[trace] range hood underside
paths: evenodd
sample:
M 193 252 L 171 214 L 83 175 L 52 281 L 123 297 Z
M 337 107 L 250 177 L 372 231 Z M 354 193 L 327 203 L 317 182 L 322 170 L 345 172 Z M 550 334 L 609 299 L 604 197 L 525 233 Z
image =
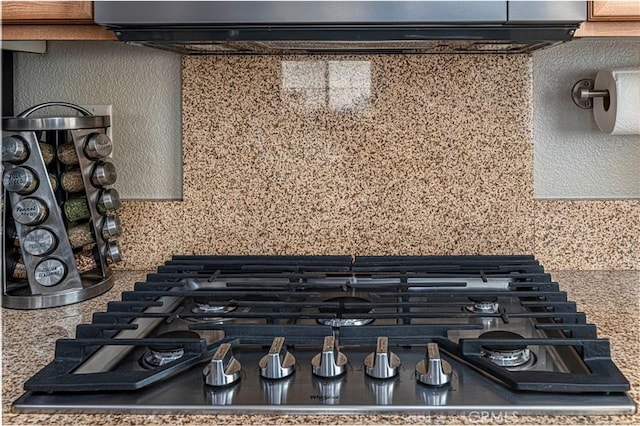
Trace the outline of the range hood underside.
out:
M 95 21 L 112 29 L 121 41 L 138 43 L 188 54 L 289 54 L 349 53 L 524 53 L 571 39 L 580 22 L 586 20 L 586 1 L 442 1 L 420 0 L 370 1 L 325 1 L 313 0 L 273 1 L 213 1 L 129 1 L 123 2 L 99 1 L 94 4 Z
M 507 26 L 453 28 L 449 26 L 445 27 L 398 28 L 370 27 L 338 27 L 312 28 L 308 27 L 184 28 L 159 29 L 147 28 L 128 28 L 124 31 L 113 29 L 121 41 L 135 43 L 191 55 L 228 55 L 241 54 L 245 55 L 294 54 L 361 54 L 390 53 L 402 54 L 457 53 L 461 54 L 514 53 L 526 53 L 564 41 L 570 41 L 577 24 L 551 27 L 511 28 Z
M 301 55 L 324 54 L 445 54 L 467 54 L 526 53 L 546 47 L 556 43 L 545 42 L 535 44 L 513 43 L 494 41 L 479 42 L 473 41 L 458 41 L 454 42 L 436 41 L 401 42 L 322 42 L 300 41 L 285 42 L 264 41 L 246 42 L 215 42 L 177 43 L 137 42 L 137 44 L 175 52 L 187 55 Z

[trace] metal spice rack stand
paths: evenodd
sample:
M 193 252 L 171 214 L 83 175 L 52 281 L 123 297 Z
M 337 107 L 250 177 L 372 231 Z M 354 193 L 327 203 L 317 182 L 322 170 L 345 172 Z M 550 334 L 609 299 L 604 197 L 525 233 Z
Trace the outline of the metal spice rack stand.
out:
M 3 118 L 3 137 L 17 137 L 27 145 L 29 156 L 18 164 L 3 161 L 4 174 L 20 166 L 30 169 L 40 182 L 34 191 L 26 195 L 7 191 L 3 184 L 3 242 L 2 247 L 4 263 L 2 305 L 7 308 L 34 309 L 66 305 L 86 300 L 108 291 L 113 285 L 113 273 L 107 261 L 107 254 L 113 251 L 112 260 L 119 261 L 117 243 L 103 239 L 102 228 L 106 219 L 98 210 L 97 205 L 103 188 L 92 185 L 92 177 L 97 161 L 86 157 L 84 150 L 84 144 L 92 134 L 104 133 L 110 125 L 109 116 L 92 116 L 90 112 L 79 106 L 62 102 L 51 102 L 34 106 L 13 118 Z M 89 273 L 80 274 L 68 236 L 66 223 L 61 208 L 69 196 L 60 186 L 54 190 L 48 176 L 51 171 L 60 180 L 64 165 L 55 157 L 48 170 L 41 152 L 37 133 L 45 134 L 46 142 L 54 146 L 55 152 L 62 143 L 74 142 L 90 214 L 89 224 L 95 238 L 97 267 Z M 25 225 L 15 219 L 15 226 L 20 244 L 20 252 L 26 268 L 27 280 L 10 279 L 8 239 L 6 223 L 12 215 L 17 216 L 16 205 L 25 199 L 35 199 L 46 207 L 47 214 L 44 220 L 32 225 Z M 25 250 L 25 236 L 36 229 L 44 229 L 54 234 L 55 248 L 43 255 L 34 255 Z M 80 112 L 83 116 L 30 118 L 30 114 L 40 109 L 53 106 L 68 107 Z M 51 277 L 60 277 L 61 273 L 64 279 L 52 284 L 47 280 Z

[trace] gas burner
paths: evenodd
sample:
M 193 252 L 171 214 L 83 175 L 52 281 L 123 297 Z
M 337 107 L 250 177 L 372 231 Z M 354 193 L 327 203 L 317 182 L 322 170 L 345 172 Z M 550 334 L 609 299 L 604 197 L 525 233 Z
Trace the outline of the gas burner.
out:
M 526 370 L 532 367 L 536 362 L 535 354 L 530 351 L 525 344 L 509 343 L 509 340 L 520 339 L 524 337 L 516 333 L 505 331 L 491 331 L 480 334 L 479 338 L 484 339 L 501 339 L 505 340 L 505 344 L 495 344 L 482 346 L 482 355 L 488 357 L 491 362 L 512 371 Z
M 216 298 L 208 297 L 194 297 L 193 300 L 195 304 L 191 311 L 192 313 L 201 314 L 222 314 L 234 311 L 236 307 L 233 301 L 229 300 L 220 300 Z
M 467 298 L 475 304 L 466 308 L 469 311 L 477 313 L 481 313 L 488 314 L 497 313 L 499 309 L 498 297 L 484 296 L 479 296 L 477 297 L 471 296 Z
M 323 302 L 332 303 L 339 303 L 339 307 L 322 307 L 318 309 L 322 313 L 336 314 L 336 318 L 317 319 L 318 323 L 334 327 L 346 327 L 367 325 L 371 323 L 375 320 L 371 318 L 340 318 L 345 314 L 349 315 L 360 314 L 370 314 L 374 312 L 372 308 L 364 307 L 346 307 L 344 303 L 370 303 L 370 301 L 364 298 L 356 297 L 337 297 L 328 299 Z
M 181 358 L 184 354 L 184 349 L 181 344 L 171 343 L 163 344 L 150 345 L 147 350 L 140 359 L 141 366 L 147 369 L 154 369 Z M 161 339 L 199 339 L 200 337 L 196 332 L 184 330 L 177 330 L 158 335 L 154 338 Z
M 237 309 L 236 301 L 212 296 L 198 296 L 193 298 L 193 306 L 189 308 L 179 315 L 184 321 L 192 323 L 222 323 L 231 319 L 224 316 L 224 314 L 234 311 Z M 196 316 L 190 314 L 198 314 Z

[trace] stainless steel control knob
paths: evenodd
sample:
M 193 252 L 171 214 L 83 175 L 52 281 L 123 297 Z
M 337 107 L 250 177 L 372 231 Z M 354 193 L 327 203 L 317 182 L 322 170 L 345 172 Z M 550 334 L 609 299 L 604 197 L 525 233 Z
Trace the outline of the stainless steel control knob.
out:
M 368 376 L 379 379 L 388 379 L 398 375 L 398 369 L 400 364 L 400 360 L 397 355 L 388 349 L 388 337 L 379 337 L 377 340 L 377 344 L 376 351 L 368 355 L 364 360 L 365 372 Z
M 311 361 L 313 374 L 321 377 L 332 378 L 342 375 L 346 371 L 347 357 L 341 352 L 339 352 L 336 346 L 334 336 L 326 336 L 323 345 L 322 352 L 316 355 Z
M 225 343 L 220 345 L 209 363 L 203 371 L 206 384 L 213 386 L 226 386 L 236 382 L 240 379 L 241 364 L 233 355 L 230 344 Z
M 418 362 L 416 366 L 416 379 L 421 383 L 432 386 L 441 386 L 451 382 L 452 368 L 450 364 L 442 359 L 439 352 L 439 346 L 435 343 L 429 343 L 427 346 L 426 358 Z
M 259 361 L 260 373 L 262 377 L 269 379 L 281 379 L 289 376 L 294 373 L 296 359 L 284 346 L 284 337 L 275 337 L 273 341 L 268 354 Z

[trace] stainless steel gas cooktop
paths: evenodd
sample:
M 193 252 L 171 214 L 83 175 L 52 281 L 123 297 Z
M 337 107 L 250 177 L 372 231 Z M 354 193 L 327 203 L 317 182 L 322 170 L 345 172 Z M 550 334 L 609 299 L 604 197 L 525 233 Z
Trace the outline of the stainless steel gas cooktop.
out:
M 177 256 L 122 296 L 122 301 L 109 303 L 107 311 L 95 314 L 91 324 L 77 326 L 76 338 L 58 340 L 54 360 L 24 384 L 27 392 L 13 404 L 14 411 L 31 412 L 257 413 L 262 412 L 343 413 L 468 413 L 476 411 L 521 414 L 632 414 L 636 406 L 627 394 L 629 383 L 610 359 L 609 340 L 597 338 L 596 330 L 532 256 L 371 256 Z

